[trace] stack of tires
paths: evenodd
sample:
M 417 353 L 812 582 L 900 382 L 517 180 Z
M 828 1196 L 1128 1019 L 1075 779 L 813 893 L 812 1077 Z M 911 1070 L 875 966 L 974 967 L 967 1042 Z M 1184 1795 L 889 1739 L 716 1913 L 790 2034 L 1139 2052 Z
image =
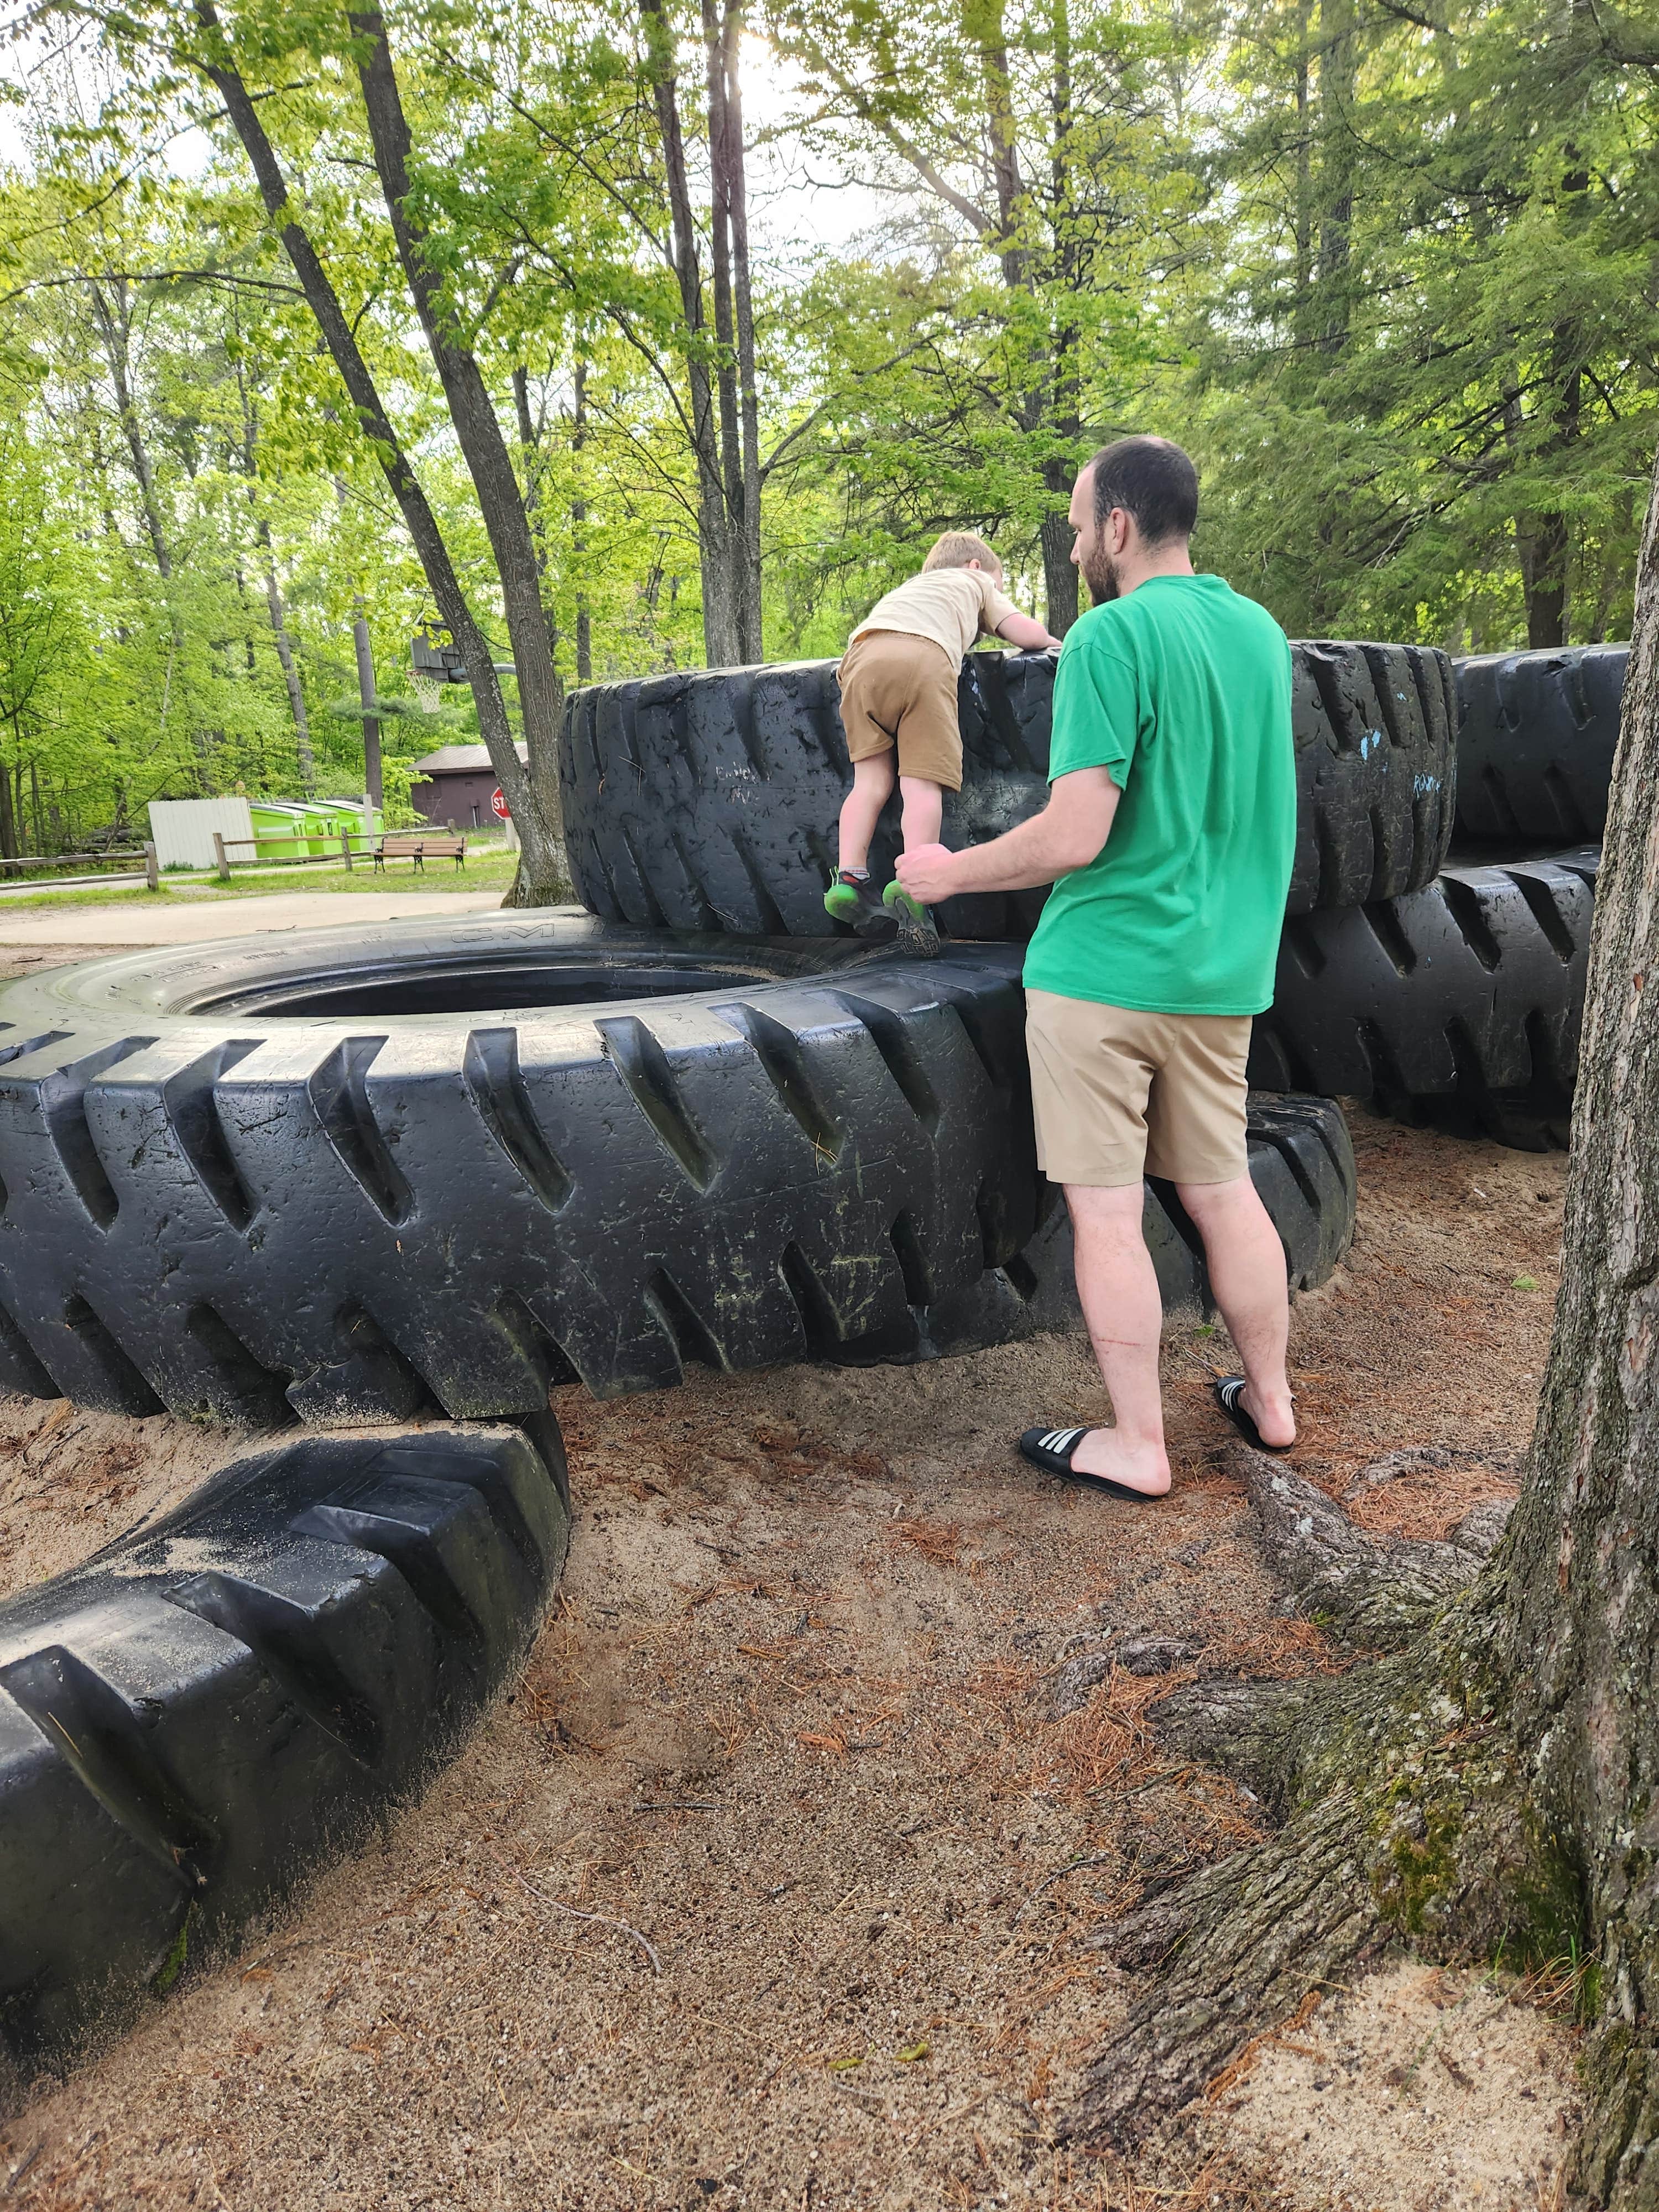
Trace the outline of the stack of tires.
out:
M 1459 722 L 1455 846 L 1451 862 L 1433 882 L 1346 913 L 1296 915 L 1293 903 L 1281 951 L 1274 1006 L 1257 1027 L 1256 1080 L 1369 1099 L 1389 1114 L 1481 1132 L 1529 1150 L 1566 1143 L 1577 1059 L 1592 910 L 1629 647 L 1615 645 L 1474 657 L 1453 664 Z
M 1267 1090 L 1355 1098 L 1409 1121 L 1439 1120 L 1532 1148 L 1565 1140 L 1576 1066 L 1593 895 L 1627 647 L 1610 647 L 1493 656 L 1454 663 L 1433 650 L 1390 645 L 1304 642 L 1292 646 L 1299 808 L 1297 845 L 1273 1006 L 1258 1024 L 1251 1079 Z M 595 913 L 654 927 L 816 935 L 831 864 L 834 820 L 847 774 L 832 663 L 811 663 L 599 687 L 578 696 L 567 733 L 564 802 L 572 863 L 583 896 Z M 964 789 L 946 811 L 947 842 L 981 842 L 1036 810 L 1046 793 L 1053 656 L 971 656 L 962 674 Z M 980 941 L 1029 937 L 1043 892 L 950 901 L 939 917 L 951 938 Z M 873 863 L 891 865 L 891 833 Z

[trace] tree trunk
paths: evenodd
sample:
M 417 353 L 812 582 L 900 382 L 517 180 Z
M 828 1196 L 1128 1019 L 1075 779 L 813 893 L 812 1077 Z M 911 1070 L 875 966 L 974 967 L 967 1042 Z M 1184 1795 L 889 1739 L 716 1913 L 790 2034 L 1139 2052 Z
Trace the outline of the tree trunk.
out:
M 266 556 L 265 583 L 267 608 L 276 650 L 288 695 L 295 730 L 297 758 L 302 787 L 308 795 L 315 786 L 315 763 L 307 707 L 289 638 L 268 526 L 262 520 L 258 526 L 261 546 Z
M 1659 475 L 1644 524 L 1622 720 L 1596 902 L 1565 1222 L 1562 1279 L 1527 1486 L 1515 1515 L 1503 1650 L 1516 1684 L 1516 1726 L 1538 1749 L 1537 1783 L 1541 1806 L 1574 1838 L 1586 1888 L 1586 1956 L 1592 1961 L 1600 2014 L 1585 2063 L 1591 2101 L 1583 2176 L 1599 2200 L 1634 2206 L 1659 2201 L 1659 2075 L 1652 2027 L 1659 2014 L 1659 1715 L 1651 1691 L 1652 1656 L 1659 1647 L 1659 1487 L 1653 1482 L 1659 1406 L 1659 1000 L 1646 985 L 1659 974 Z
M 732 229 L 744 478 L 745 492 L 739 577 L 740 608 L 747 657 L 758 661 L 763 656 L 760 434 L 746 193 L 746 172 L 740 73 L 741 39 L 744 18 L 740 6 L 727 4 L 724 36 L 728 146 L 726 179 Z
M 579 357 L 575 368 L 573 410 L 572 450 L 577 489 L 571 503 L 573 566 L 578 580 L 575 597 L 576 672 L 579 684 L 592 681 L 591 623 L 589 604 L 586 589 L 586 570 L 587 504 L 581 490 L 583 459 L 586 438 L 586 362 Z
M 1564 511 L 1553 510 L 1534 516 L 1523 562 L 1529 646 L 1536 649 L 1562 646 L 1568 641 L 1569 562 L 1571 545 L 1569 517 Z M 1553 344 L 1554 400 L 1553 429 L 1547 451 L 1564 459 L 1579 436 L 1582 378 L 1576 361 L 1574 333 L 1565 326 L 1555 332 Z
M 1081 289 L 1084 280 L 1073 194 L 1072 48 L 1068 0 L 1054 0 L 1050 93 L 1052 140 L 1050 183 L 1052 228 L 1054 244 L 1054 276 L 1062 299 Z M 1066 455 L 1054 455 L 1044 463 L 1044 484 L 1056 503 L 1043 517 L 1041 532 L 1047 626 L 1053 635 L 1064 637 L 1079 611 L 1079 571 L 1071 558 L 1073 538 L 1067 513 L 1075 462 Z M 1054 429 L 1075 447 L 1081 433 L 1078 351 L 1079 334 L 1075 325 L 1063 320 L 1055 332 L 1049 409 Z
M 12 802 L 10 769 L 3 761 L 0 759 L 0 855 L 9 861 L 20 852 L 15 816 Z M 3 872 L 9 877 L 20 872 L 6 867 Z
M 356 600 L 353 629 L 354 650 L 362 722 L 365 789 L 373 809 L 383 806 L 380 720 L 368 710 L 376 703 L 377 691 L 371 639 L 362 599 Z
M 1354 140 L 1351 114 L 1355 90 L 1356 39 L 1352 0 L 1323 0 L 1321 14 L 1322 45 L 1319 76 L 1322 135 L 1321 196 L 1317 276 L 1322 294 L 1319 343 L 1324 351 L 1339 352 L 1346 342 L 1351 315 L 1350 288 L 1353 202 Z
M 1285 1821 L 1280 1832 L 1109 1929 L 1101 1945 L 1128 1966 L 1172 1962 L 1101 2052 L 1072 2130 L 1132 2142 L 1196 2091 L 1257 2029 L 1281 2020 L 1308 1991 L 1403 1942 L 1443 1958 L 1503 1956 L 1515 1965 L 1583 1960 L 1588 2119 L 1574 2179 L 1589 2201 L 1616 2212 L 1650 2212 L 1659 2198 L 1659 1718 L 1651 1684 L 1659 1607 L 1659 1014 L 1649 981 L 1659 972 L 1659 471 L 1644 532 L 1631 659 L 1595 919 L 1565 1224 L 1562 1282 L 1526 1482 L 1508 1530 L 1482 1571 L 1462 1545 L 1405 1546 L 1365 1536 L 1283 1463 L 1243 1453 L 1247 1485 L 1267 1534 L 1269 1559 L 1304 1604 L 1357 1643 L 1392 1644 L 1393 1655 L 1329 1680 L 1264 1686 L 1200 1685 L 1165 1704 L 1165 1733 L 1242 1776 Z
M 216 88 L 250 161 L 267 215 L 275 225 L 360 423 L 397 502 L 441 617 L 463 654 L 478 714 L 481 734 L 520 833 L 522 848 L 518 878 L 508 896 L 509 904 L 540 904 L 562 893 L 560 848 L 519 756 L 488 642 L 472 613 L 435 518 L 400 442 L 329 276 L 307 231 L 294 214 L 283 174 L 253 100 L 229 56 L 211 0 L 195 0 L 197 15 L 210 48 L 197 64 Z
M 541 576 L 518 480 L 492 400 L 473 352 L 462 343 L 452 314 L 443 300 L 441 270 L 426 257 L 427 234 L 410 192 L 411 142 L 383 18 L 378 9 L 354 10 L 348 18 L 354 34 L 367 47 L 358 73 L 377 170 L 404 275 L 412 295 L 480 507 L 501 587 L 528 758 L 528 783 L 536 848 L 556 852 L 561 841 L 558 748 L 563 697 L 541 594 Z M 526 823 L 514 812 L 524 848 L 523 878 L 531 848 Z
M 170 585 L 173 574 L 172 551 L 161 509 L 153 471 L 131 387 L 129 345 L 130 329 L 124 281 L 111 277 L 108 295 L 97 280 L 90 280 L 88 288 L 117 400 L 118 416 L 127 446 L 140 495 L 140 502 L 157 570 L 164 586 Z
M 662 0 L 638 0 L 668 191 L 673 243 L 673 264 L 685 334 L 686 371 L 690 405 L 690 428 L 699 487 L 699 547 L 706 660 L 710 667 L 737 665 L 743 658 L 733 593 L 721 456 L 714 392 L 709 376 L 702 276 L 678 106 L 673 30 Z

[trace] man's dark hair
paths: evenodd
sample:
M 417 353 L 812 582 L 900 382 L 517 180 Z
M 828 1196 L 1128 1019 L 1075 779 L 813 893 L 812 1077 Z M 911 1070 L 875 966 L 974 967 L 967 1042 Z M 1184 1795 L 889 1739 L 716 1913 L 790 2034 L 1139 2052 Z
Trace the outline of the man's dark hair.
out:
M 1114 508 L 1121 508 L 1133 519 L 1143 541 L 1150 548 L 1190 537 L 1196 522 L 1199 502 L 1198 477 L 1193 463 L 1182 448 L 1168 440 L 1144 435 L 1124 437 L 1100 449 L 1087 465 L 1094 471 L 1094 507 L 1097 526 L 1103 525 Z

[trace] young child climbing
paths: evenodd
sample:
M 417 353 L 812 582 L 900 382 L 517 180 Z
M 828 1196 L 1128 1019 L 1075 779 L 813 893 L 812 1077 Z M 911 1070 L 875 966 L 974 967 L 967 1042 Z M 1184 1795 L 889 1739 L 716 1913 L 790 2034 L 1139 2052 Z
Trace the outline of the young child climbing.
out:
M 838 872 L 823 901 L 828 912 L 867 939 L 891 939 L 904 918 L 931 930 L 927 911 L 894 881 L 879 896 L 870 880 L 867 855 L 878 819 L 893 788 L 896 769 L 902 797 L 902 842 L 906 851 L 939 841 L 943 790 L 961 788 L 963 751 L 957 714 L 957 679 L 963 656 L 981 634 L 995 635 L 1026 649 L 1059 646 L 1042 623 L 1020 613 L 1002 591 L 1002 566 L 985 541 L 967 532 L 946 532 L 930 549 L 921 572 L 884 595 L 855 629 L 839 665 L 842 720 L 854 770 L 853 786 L 839 816 Z

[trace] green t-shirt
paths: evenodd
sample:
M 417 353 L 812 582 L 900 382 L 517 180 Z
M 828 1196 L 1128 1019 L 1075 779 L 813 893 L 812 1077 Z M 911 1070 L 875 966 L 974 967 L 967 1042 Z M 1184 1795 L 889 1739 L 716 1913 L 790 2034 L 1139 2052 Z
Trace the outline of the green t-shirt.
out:
M 1106 845 L 1095 860 L 1059 879 L 1045 903 L 1024 963 L 1027 987 L 1136 1010 L 1224 1015 L 1254 1015 L 1269 1006 L 1293 856 L 1297 814 L 1289 645 L 1273 618 L 1216 576 L 1158 577 L 1082 616 L 1067 634 L 1054 679 L 1049 781 L 1087 767 L 1104 766 L 1122 793 Z

